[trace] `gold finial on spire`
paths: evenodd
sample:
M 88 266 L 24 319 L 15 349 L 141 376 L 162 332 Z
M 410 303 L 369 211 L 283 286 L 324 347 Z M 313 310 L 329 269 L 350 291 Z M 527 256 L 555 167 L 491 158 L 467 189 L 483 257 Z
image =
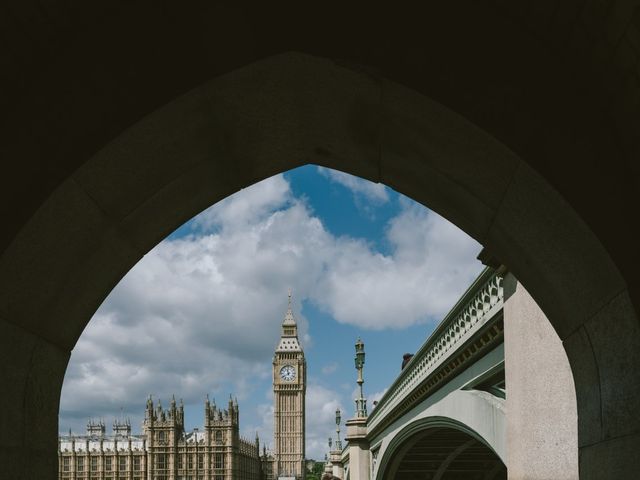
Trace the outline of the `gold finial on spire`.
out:
M 288 290 L 288 306 L 291 307 L 292 291 L 292 290 L 290 287 Z

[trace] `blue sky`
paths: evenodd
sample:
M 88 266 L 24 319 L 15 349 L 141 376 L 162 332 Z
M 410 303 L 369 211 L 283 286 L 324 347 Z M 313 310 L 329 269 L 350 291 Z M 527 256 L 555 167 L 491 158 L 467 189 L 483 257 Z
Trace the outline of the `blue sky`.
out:
M 242 434 L 252 439 L 257 431 L 269 446 L 272 432 L 271 360 L 286 308 L 288 288 L 293 289 L 293 306 L 308 364 L 307 419 L 307 457 L 322 458 L 328 436 L 334 434 L 333 413 L 340 406 L 344 419 L 353 416 L 356 372 L 353 365 L 354 343 L 359 335 L 366 344 L 365 390 L 370 402 L 379 397 L 398 374 L 403 353 L 415 351 L 482 268 L 476 258 L 481 246 L 441 217 L 386 187 L 331 170 L 309 165 L 271 178 L 240 191 L 191 219 L 151 251 L 128 273 L 101 306 L 74 348 L 62 391 L 59 430 L 83 433 L 87 418 L 104 418 L 108 425 L 122 410 L 131 418 L 134 430 L 139 431 L 146 397 L 151 394 L 167 405 L 173 393 L 185 401 L 186 429 L 202 426 L 203 399 L 207 393 L 224 406 L 230 393 L 239 399 Z

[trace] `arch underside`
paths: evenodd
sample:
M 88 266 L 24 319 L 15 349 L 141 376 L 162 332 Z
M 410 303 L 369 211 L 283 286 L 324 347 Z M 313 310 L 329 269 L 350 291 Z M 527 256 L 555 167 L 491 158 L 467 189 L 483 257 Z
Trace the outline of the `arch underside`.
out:
M 506 446 L 505 442 L 506 422 L 504 399 L 494 397 L 489 393 L 472 389 L 459 389 L 461 384 L 455 385 L 457 379 L 463 385 L 471 378 L 477 378 L 478 372 L 473 370 L 481 365 L 475 365 L 446 386 L 452 392 L 442 395 L 437 392 L 398 419 L 389 427 L 371 439 L 373 455 L 376 459 L 373 470 L 375 480 L 383 480 L 393 478 L 402 460 L 408 452 L 413 451 L 410 462 L 420 463 L 418 456 L 425 454 L 424 460 L 429 464 L 422 466 L 430 472 L 434 469 L 443 471 L 447 468 L 446 460 L 451 461 L 466 449 L 456 453 L 456 449 L 468 443 L 467 447 L 475 446 L 470 452 L 480 450 L 485 453 L 479 457 L 483 459 L 494 458 L 503 466 L 506 462 Z M 496 358 L 502 356 L 502 349 L 497 348 L 485 357 L 486 363 L 479 371 L 484 371 L 487 364 L 493 364 Z M 493 466 L 487 470 L 486 462 L 480 466 L 474 465 L 469 472 L 474 472 L 479 469 L 483 471 L 483 475 L 492 470 Z M 440 435 L 450 439 L 447 444 L 450 448 L 441 449 L 438 445 Z M 422 446 L 417 451 L 413 448 L 419 441 Z M 468 455 L 462 458 L 468 462 L 473 458 Z M 464 441 L 456 442 L 464 437 Z M 434 447 L 433 451 L 426 447 Z
M 502 480 L 507 478 L 507 473 L 505 465 L 495 453 L 481 441 L 460 430 L 448 427 L 435 427 L 415 436 L 419 437 L 407 441 L 412 445 L 403 452 L 402 456 L 390 466 L 391 471 L 386 474 L 381 478 L 392 478 L 398 480 L 438 480 L 455 479 Z

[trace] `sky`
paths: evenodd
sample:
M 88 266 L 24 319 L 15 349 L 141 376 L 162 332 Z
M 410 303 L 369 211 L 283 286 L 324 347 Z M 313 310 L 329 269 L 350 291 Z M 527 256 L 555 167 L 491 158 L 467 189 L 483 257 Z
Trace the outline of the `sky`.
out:
M 239 400 L 241 434 L 252 440 L 258 432 L 262 443 L 272 447 L 273 423 L 272 362 L 291 288 L 293 309 L 308 367 L 306 402 L 306 458 L 321 459 L 328 450 L 327 437 L 335 435 L 335 409 L 341 408 L 343 421 L 341 439 L 344 435 L 344 419 L 353 417 L 357 384 L 353 349 L 358 336 L 365 342 L 364 392 L 370 409 L 399 374 L 403 353 L 414 353 L 483 268 L 476 258 L 482 246 L 445 219 L 385 186 L 322 167 L 307 165 L 252 185 L 199 213 L 151 250 L 123 278 L 97 310 L 73 350 L 62 389 L 59 423 L 60 432 L 84 433 L 88 419 L 105 419 L 108 432 L 115 417 L 130 417 L 134 432 L 141 433 L 146 399 L 150 394 L 167 406 L 173 394 L 185 403 L 185 429 L 202 428 L 205 395 L 225 406 L 231 394 Z

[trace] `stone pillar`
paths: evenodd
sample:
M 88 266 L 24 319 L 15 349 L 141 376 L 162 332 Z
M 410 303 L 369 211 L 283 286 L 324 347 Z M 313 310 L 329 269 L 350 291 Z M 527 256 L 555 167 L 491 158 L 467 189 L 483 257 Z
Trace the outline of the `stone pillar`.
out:
M 363 418 L 354 418 L 347 421 L 346 426 L 347 431 L 346 436 L 348 443 L 349 456 L 350 480 L 369 480 L 370 474 L 370 459 L 369 444 L 366 437 L 367 433 L 367 417 Z
M 331 474 L 333 469 L 331 462 L 328 459 L 325 463 L 324 468 L 324 474 L 323 476 Z
M 344 468 L 342 464 L 341 458 L 342 452 L 339 450 L 334 450 L 330 452 L 330 457 L 329 459 L 331 463 L 332 467 L 332 475 L 343 480 L 344 480 Z
M 510 272 L 504 278 L 504 313 L 507 440 L 507 467 L 509 480 L 561 480 L 578 479 L 578 451 L 576 395 L 572 373 L 563 345 L 549 321 L 533 299 Z

